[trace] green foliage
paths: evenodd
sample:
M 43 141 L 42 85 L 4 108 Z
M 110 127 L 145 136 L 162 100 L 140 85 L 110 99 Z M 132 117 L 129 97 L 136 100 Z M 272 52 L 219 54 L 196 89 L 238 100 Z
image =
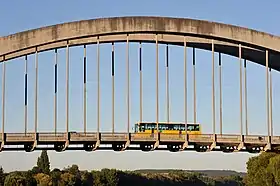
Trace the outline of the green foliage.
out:
M 75 186 L 77 181 L 77 178 L 75 177 L 76 176 L 70 173 L 66 172 L 62 174 L 61 175 L 61 181 L 62 185 Z
M 93 184 L 93 178 L 92 174 L 87 171 L 82 171 L 81 174 L 81 185 L 84 186 L 92 186 Z
M 117 170 L 115 169 L 103 169 L 100 171 L 92 171 L 93 177 L 94 182 L 93 180 L 94 185 L 99 186 L 117 186 L 119 181 L 117 174 Z
M 35 166 L 31 169 L 32 176 L 33 175 L 40 173 L 41 173 L 41 171 L 39 167 Z
M 30 171 L 22 172 L 22 174 L 26 179 L 26 185 L 29 186 L 37 186 L 37 183 L 34 177 L 33 178 L 34 173 L 33 175 L 32 171 L 28 170 Z
M 5 175 L 3 167 L 1 165 L 0 170 L 0 186 L 3 186 L 4 184 L 5 179 L 6 175 Z
M 275 156 L 271 158 L 270 159 L 268 167 L 268 171 L 272 174 L 276 185 L 280 185 L 280 155 L 276 155 L 278 156 Z
M 75 184 L 77 185 L 81 185 L 81 181 L 82 183 L 81 178 L 80 171 L 78 165 L 73 164 L 72 166 L 65 169 L 64 168 L 64 172 L 70 173 L 70 174 L 75 176 Z
M 246 185 L 251 186 L 261 185 L 262 186 L 272 186 L 276 185 L 275 179 L 275 175 L 273 174 L 278 174 L 276 170 L 275 172 L 274 166 L 277 166 L 280 159 L 278 158 L 279 156 L 278 154 L 274 153 L 263 152 L 258 156 L 250 158 L 248 162 L 247 163 L 247 175 L 245 179 Z
M 53 169 L 50 174 L 52 179 L 53 186 L 58 186 L 60 184 L 61 176 L 61 171 L 58 169 Z
M 54 169 L 50 172 L 50 162 L 46 151 L 43 151 L 37 161 L 37 165 L 30 170 L 21 172 L 17 171 L 5 175 L 3 168 L 0 167 L 0 181 L 5 179 L 4 186 L 67 186 L 93 186 L 91 185 L 100 186 L 120 186 L 118 185 L 127 186 L 163 186 L 167 185 L 180 186 L 188 185 L 211 186 L 222 186 L 226 185 L 231 186 L 243 186 L 244 182 L 243 178 L 239 176 L 232 176 L 216 178 L 207 176 L 203 174 L 195 172 L 189 172 L 182 170 L 166 170 L 158 171 L 154 170 L 138 171 L 121 171 L 114 169 L 103 169 L 100 171 L 94 171 L 90 172 L 86 171 L 80 171 L 78 165 L 73 165 L 66 168 L 64 170 Z M 248 168 L 254 168 L 261 165 L 267 167 L 266 171 L 269 172 L 270 177 L 269 180 L 275 180 L 279 184 L 280 172 L 279 174 L 280 163 L 279 159 L 272 155 L 262 155 L 262 157 L 250 159 L 251 162 L 248 162 Z M 247 177 L 247 181 L 251 181 L 251 177 Z M 254 176 L 261 176 L 255 173 Z M 263 185 L 269 185 L 270 182 L 266 182 L 268 183 Z M 256 162 L 256 160 L 261 160 L 261 162 Z M 272 158 L 267 160 L 267 157 Z M 4 184 L 0 184 L 0 186 Z
M 21 172 L 15 171 L 17 172 L 13 172 L 11 173 L 7 176 L 6 176 L 4 184 L 4 186 L 27 186 L 27 182 L 25 177 L 24 176 Z
M 231 177 L 216 179 L 208 177 L 202 174 L 196 173 L 192 173 L 184 171 L 172 171 L 168 173 L 142 173 L 131 171 L 121 171 L 114 169 L 103 169 L 100 171 L 94 171 L 90 172 L 86 171 L 80 171 L 78 166 L 74 165 L 61 171 L 57 169 L 52 170 L 49 175 L 44 173 L 39 173 L 33 174 L 32 170 L 24 172 L 13 172 L 8 175 L 5 180 L 5 185 L 10 186 L 34 186 L 38 185 L 43 186 L 66 186 L 64 185 L 73 186 L 116 186 L 120 185 L 125 186 L 143 186 L 141 185 L 150 186 L 161 186 L 170 185 L 179 186 L 188 185 L 215 186 L 230 185 L 234 186 L 243 185 L 241 177 Z
M 46 150 L 43 150 L 40 157 L 38 157 L 37 163 L 37 167 L 39 168 L 41 172 L 45 174 L 49 174 L 50 172 L 50 163 L 47 152 Z
M 43 173 L 39 173 L 34 176 L 37 182 L 40 186 L 51 186 L 52 184 L 52 178 L 48 175 Z

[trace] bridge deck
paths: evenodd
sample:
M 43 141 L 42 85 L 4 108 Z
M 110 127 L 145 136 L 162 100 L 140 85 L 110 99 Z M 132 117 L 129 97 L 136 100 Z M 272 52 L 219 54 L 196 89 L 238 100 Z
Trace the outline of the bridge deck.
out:
M 35 146 L 40 145 L 52 145 L 64 143 L 68 143 L 68 145 L 77 144 L 75 145 L 94 144 L 99 141 L 101 145 L 102 144 L 120 144 L 124 144 L 128 141 L 133 145 L 149 144 L 153 145 L 158 141 L 160 145 L 171 145 L 182 144 L 186 143 L 189 145 L 195 145 L 210 146 L 214 143 L 216 148 L 216 146 L 225 147 L 229 147 L 238 146 L 242 143 L 245 148 L 250 147 L 261 147 L 263 148 L 269 144 L 274 147 L 280 146 L 280 136 L 276 136 L 268 137 L 270 136 L 248 135 L 250 136 L 239 135 L 225 134 L 221 135 L 217 134 L 215 135 L 211 134 L 191 135 L 183 135 L 175 134 L 177 135 L 163 134 L 147 134 L 125 133 L 108 133 L 104 132 L 102 133 L 90 132 L 86 133 L 80 132 L 71 132 L 69 133 L 11 133 L 5 133 L 4 136 L 0 135 L 0 141 L 2 141 L 2 145 L 4 145 L 3 151 L 4 150 L 9 148 L 4 147 L 7 145 L 20 145 L 31 144 L 37 142 Z M 214 148 L 210 149 L 214 151 Z

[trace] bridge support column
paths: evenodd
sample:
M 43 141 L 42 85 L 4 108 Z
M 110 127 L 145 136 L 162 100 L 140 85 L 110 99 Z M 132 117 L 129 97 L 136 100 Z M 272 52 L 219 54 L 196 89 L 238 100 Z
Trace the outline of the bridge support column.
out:
M 101 139 L 101 135 L 98 131 L 97 138 L 97 140 L 93 149 L 91 150 L 93 151 L 97 150 L 97 149 L 100 145 Z
M 237 148 L 238 149 L 233 151 L 235 152 L 239 152 L 237 151 L 243 150 L 241 149 L 245 146 L 244 143 L 244 135 L 241 135 L 241 141 Z
M 69 145 L 69 138 L 70 134 L 68 131 L 66 134 L 67 136 L 65 137 L 67 137 L 65 142 L 62 148 L 61 147 L 61 152 L 65 151 L 66 149 Z
M 0 145 L 0 152 L 2 152 L 4 148 L 5 143 L 3 139 Z
M 268 141 L 266 145 L 263 150 L 263 151 L 268 152 L 266 151 L 271 151 L 272 149 L 271 145 L 272 147 L 271 142 L 271 136 L 268 136 Z
M 125 146 L 120 150 L 123 151 L 124 151 L 129 147 L 131 139 L 131 133 L 129 133 L 127 137 L 127 140 Z
M 6 68 L 5 57 L 4 59 L 2 69 L 2 140 L 0 148 L 0 151 L 2 151 L 4 147 L 5 141 L 5 131 L 4 133 L 5 129 L 5 97 L 6 79 L 5 81 L 6 77 Z
M 30 148 L 30 152 L 34 151 L 37 145 L 38 133 L 35 133 L 34 136 L 34 140 L 31 150 Z
M 184 151 L 188 146 L 189 136 L 187 133 L 185 137 L 186 138 L 185 141 L 182 146 L 179 150 L 180 151 Z
M 157 138 L 155 143 L 154 144 L 152 149 L 150 150 L 153 151 L 157 148 L 159 147 L 160 141 L 160 133 L 157 133 Z
M 216 135 L 217 134 L 213 134 L 213 141 L 209 148 L 208 150 L 207 148 L 207 152 L 209 152 L 213 150 L 216 146 L 216 140 L 217 142 L 216 138 L 217 140 Z
M 68 138 L 65 142 L 64 146 L 62 150 L 63 151 L 67 150 L 66 149 L 69 145 L 69 141 Z
M 24 144 L 24 150 L 27 152 L 33 152 L 35 149 L 37 145 L 37 137 L 38 133 L 34 133 L 34 140 L 32 144 L 32 142 L 28 142 Z M 26 133 L 25 134 L 26 136 Z

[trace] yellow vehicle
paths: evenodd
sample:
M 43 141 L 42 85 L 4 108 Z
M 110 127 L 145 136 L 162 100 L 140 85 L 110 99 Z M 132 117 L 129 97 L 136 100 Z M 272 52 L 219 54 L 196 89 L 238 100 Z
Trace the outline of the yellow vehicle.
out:
M 186 134 L 185 129 L 185 123 L 180 123 L 170 122 L 168 123 L 164 122 L 160 122 L 159 124 L 158 122 L 159 133 L 168 134 Z M 156 122 L 143 122 L 141 123 L 139 122 L 135 124 L 134 128 L 134 132 L 138 134 L 150 134 L 157 133 L 157 128 Z M 201 134 L 201 125 L 198 123 L 187 123 L 187 133 L 190 134 Z

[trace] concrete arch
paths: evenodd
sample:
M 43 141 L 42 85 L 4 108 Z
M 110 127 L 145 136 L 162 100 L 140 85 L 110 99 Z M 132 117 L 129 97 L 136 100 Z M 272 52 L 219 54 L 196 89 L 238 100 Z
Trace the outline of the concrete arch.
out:
M 119 42 L 126 41 L 126 34 L 130 34 L 130 40 L 135 41 L 153 42 L 155 38 L 153 34 L 159 34 L 159 43 L 169 43 L 179 45 L 183 45 L 183 36 L 187 36 L 188 46 L 209 50 L 211 48 L 211 40 L 215 39 L 215 51 L 224 53 L 238 57 L 238 48 L 237 44 L 242 44 L 243 48 L 242 57 L 263 65 L 265 64 L 265 54 L 264 50 L 269 50 L 270 55 L 269 58 L 270 65 L 273 69 L 280 70 L 280 66 L 278 62 L 280 59 L 280 37 L 276 36 L 270 34 L 236 26 L 206 21 L 180 18 L 156 17 L 115 17 L 113 18 L 104 18 L 65 23 L 17 33 L 8 36 L 0 37 L 0 61 L 6 60 L 33 53 L 36 51 L 41 51 L 64 47 L 67 45 L 78 45 L 92 43 L 96 43 L 98 35 L 101 43 L 114 41 Z

